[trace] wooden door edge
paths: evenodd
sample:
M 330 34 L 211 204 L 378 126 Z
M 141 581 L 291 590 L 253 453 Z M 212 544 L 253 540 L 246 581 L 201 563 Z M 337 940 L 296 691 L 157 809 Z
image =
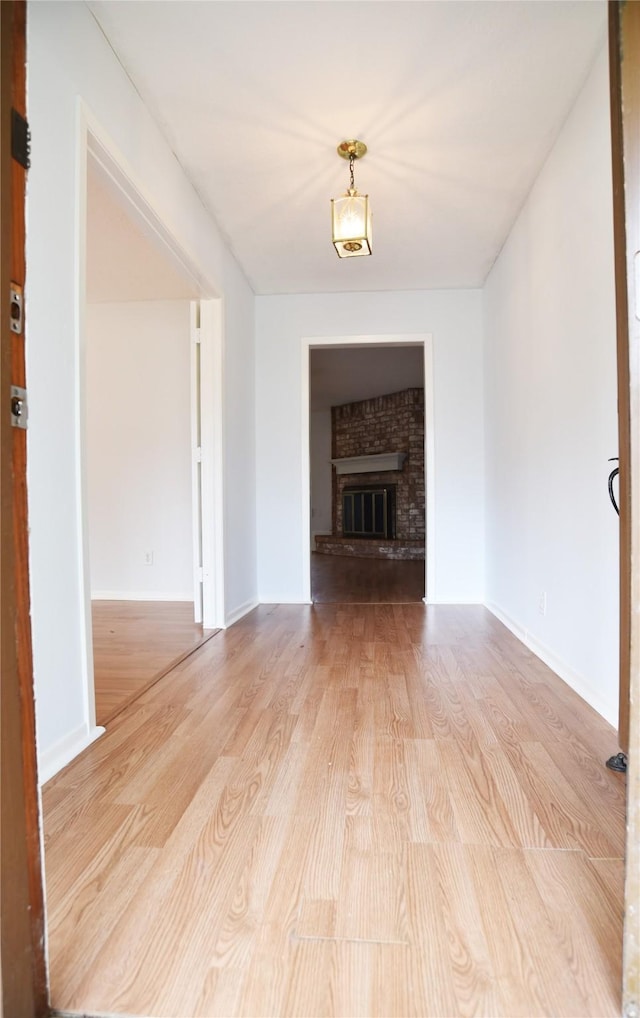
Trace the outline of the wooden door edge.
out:
M 0 4 L 0 72 L 2 80 L 2 97 L 0 106 L 1 220 L 0 290 L 2 301 L 0 319 L 0 610 L 1 790 L 0 963 L 2 967 L 2 1010 L 5 1018 L 40 1018 L 48 1013 L 38 788 L 37 782 L 34 707 L 29 610 L 27 549 L 25 432 L 18 440 L 10 418 L 10 386 L 22 380 L 24 368 L 24 341 L 21 335 L 17 346 L 10 326 L 9 295 L 12 280 L 24 285 L 24 210 L 25 170 L 11 157 L 12 105 L 24 114 L 25 92 L 26 6 L 24 0 L 4 0 Z M 17 465 L 23 476 L 16 476 Z
M 617 0 L 609 2 L 609 50 L 614 238 L 618 410 L 619 501 L 619 597 L 620 607 L 618 744 L 623 753 L 627 755 L 629 746 L 629 696 L 631 633 L 631 427 L 629 349 L 625 199 L 625 183 L 623 145 L 620 13 Z
M 636 305 L 640 297 L 635 291 L 634 266 L 640 243 L 640 3 L 609 0 L 612 147 L 619 404 L 621 619 L 620 726 L 619 737 L 621 749 L 627 754 L 627 823 L 622 974 L 622 1013 L 625 1018 L 636 1018 L 640 1013 L 640 559 L 640 323 L 636 315 Z

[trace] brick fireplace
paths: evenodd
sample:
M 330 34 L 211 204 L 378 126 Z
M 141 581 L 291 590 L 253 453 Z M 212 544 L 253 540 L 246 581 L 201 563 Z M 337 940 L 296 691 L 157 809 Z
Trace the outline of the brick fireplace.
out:
M 423 559 L 425 554 L 424 394 L 421 387 L 406 390 L 332 408 L 332 458 L 333 468 L 332 511 L 332 535 L 316 537 L 316 550 L 324 553 L 404 559 Z

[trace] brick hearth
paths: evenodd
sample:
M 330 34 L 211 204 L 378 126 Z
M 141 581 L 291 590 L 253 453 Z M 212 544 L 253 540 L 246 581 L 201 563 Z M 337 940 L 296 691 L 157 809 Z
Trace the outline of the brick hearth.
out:
M 386 558 L 396 560 L 425 560 L 425 548 L 424 541 L 409 541 L 357 538 L 347 538 L 328 535 L 316 535 L 315 539 L 317 552 L 325 554 L 338 555 L 365 558 Z

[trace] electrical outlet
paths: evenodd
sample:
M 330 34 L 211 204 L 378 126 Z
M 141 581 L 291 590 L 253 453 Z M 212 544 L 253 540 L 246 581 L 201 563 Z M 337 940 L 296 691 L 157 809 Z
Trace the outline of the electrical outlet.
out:
M 539 613 L 542 617 L 546 615 L 547 603 L 547 596 L 546 592 L 542 592 L 539 597 L 538 607 Z
M 154 554 L 152 550 L 148 550 L 150 551 L 145 551 L 144 556 L 144 565 L 152 566 L 154 562 Z

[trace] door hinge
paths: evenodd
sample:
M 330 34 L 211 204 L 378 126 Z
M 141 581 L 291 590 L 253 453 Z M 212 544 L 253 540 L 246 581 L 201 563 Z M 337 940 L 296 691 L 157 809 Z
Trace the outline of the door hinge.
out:
M 11 422 L 13 427 L 23 429 L 27 429 L 28 419 L 28 410 L 27 393 L 26 389 L 16 386 L 11 386 Z
M 201 330 L 199 326 L 194 329 L 194 341 L 198 346 L 201 342 Z
M 200 446 L 198 446 L 195 450 L 195 460 L 198 464 L 202 462 L 202 450 Z
M 11 282 L 10 287 L 10 325 L 11 331 L 19 335 L 23 333 L 23 319 L 24 315 L 23 296 L 23 288 L 16 283 Z
M 199 583 L 203 583 L 204 578 L 203 567 L 199 567 L 198 572 L 198 581 Z
M 12 157 L 27 171 L 30 167 L 30 148 L 31 140 L 29 126 L 27 120 L 16 110 L 12 107 L 11 114 L 11 147 Z

